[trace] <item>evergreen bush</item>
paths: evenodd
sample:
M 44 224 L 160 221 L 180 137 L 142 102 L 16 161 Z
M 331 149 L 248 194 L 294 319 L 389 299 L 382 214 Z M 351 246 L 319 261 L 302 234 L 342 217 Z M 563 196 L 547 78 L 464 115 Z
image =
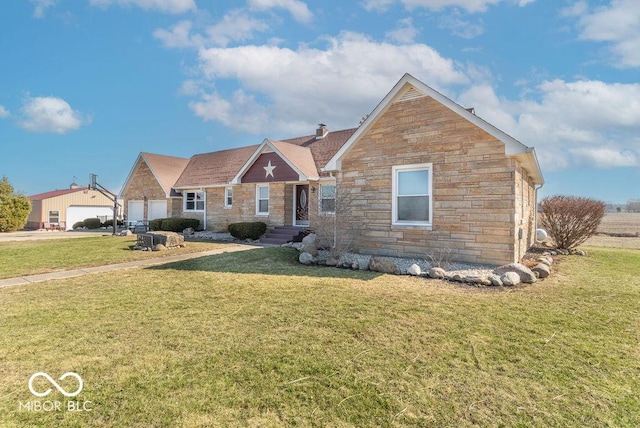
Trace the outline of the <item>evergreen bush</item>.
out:
M 255 240 L 259 239 L 266 231 L 267 227 L 266 223 L 262 222 L 243 222 L 239 223 L 235 223 L 229 224 L 228 229 L 229 233 L 234 237 L 240 240 L 250 239 Z

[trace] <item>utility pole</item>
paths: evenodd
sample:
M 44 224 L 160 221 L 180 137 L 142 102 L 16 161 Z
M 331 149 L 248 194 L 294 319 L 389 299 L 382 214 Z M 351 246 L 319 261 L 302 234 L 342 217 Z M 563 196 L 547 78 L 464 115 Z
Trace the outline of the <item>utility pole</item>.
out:
M 97 175 L 92 173 L 90 175 L 90 183 L 89 188 L 92 190 L 96 190 L 108 198 L 114 203 L 113 210 L 113 235 L 117 235 L 117 214 L 119 205 L 117 199 L 117 195 L 111 192 L 97 182 Z

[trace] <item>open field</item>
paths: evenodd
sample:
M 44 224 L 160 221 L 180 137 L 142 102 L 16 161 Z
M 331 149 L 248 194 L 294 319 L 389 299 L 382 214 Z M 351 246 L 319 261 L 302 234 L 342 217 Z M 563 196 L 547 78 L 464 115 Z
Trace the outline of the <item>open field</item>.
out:
M 598 229 L 598 235 L 594 236 L 587 241 L 584 245 L 594 247 L 622 248 L 633 249 L 640 249 L 640 213 L 607 213 L 604 218 Z M 623 235 L 637 235 L 636 237 L 626 236 Z
M 81 267 L 87 267 L 182 254 L 198 252 L 221 247 L 226 244 L 195 242 L 188 242 L 186 248 L 174 249 L 162 252 L 152 252 L 134 251 L 130 249 L 136 242 L 136 237 L 102 236 L 67 239 L 19 241 L 15 242 L 0 242 L 0 279 L 18 276 L 37 274 Z
M 640 238 L 640 213 L 607 213 L 604 218 L 598 229 L 598 232 L 608 234 L 637 234 Z
M 436 281 L 316 267 L 303 267 L 295 261 L 296 253 L 287 249 L 269 248 L 196 259 L 149 269 L 124 271 L 116 275 L 98 275 L 0 290 L 0 427 L 137 427 L 292 426 L 426 426 L 449 427 L 490 426 L 596 426 L 640 427 L 640 347 L 639 278 L 640 251 L 592 249 L 587 257 L 561 257 L 552 278 L 528 287 L 509 289 L 479 289 Z M 83 377 L 85 389 L 69 400 L 43 379 L 35 382 L 36 390 L 54 389 L 45 400 L 62 402 L 62 411 L 28 411 L 24 405 L 37 399 L 27 389 L 30 376 L 41 370 L 56 378 L 71 370 Z M 68 411 L 68 401 L 87 404 L 91 411 Z M 69 392 L 77 387 L 70 378 L 59 382 Z

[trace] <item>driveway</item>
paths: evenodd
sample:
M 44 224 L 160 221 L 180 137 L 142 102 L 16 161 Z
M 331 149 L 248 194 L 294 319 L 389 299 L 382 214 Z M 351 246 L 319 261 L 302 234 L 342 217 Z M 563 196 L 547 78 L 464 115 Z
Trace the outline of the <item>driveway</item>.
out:
M 52 239 L 62 239 L 86 237 L 94 236 L 111 235 L 113 231 L 101 229 L 102 230 L 90 231 L 46 231 L 42 230 L 34 231 L 20 231 L 16 232 L 0 233 L 0 242 L 33 240 Z

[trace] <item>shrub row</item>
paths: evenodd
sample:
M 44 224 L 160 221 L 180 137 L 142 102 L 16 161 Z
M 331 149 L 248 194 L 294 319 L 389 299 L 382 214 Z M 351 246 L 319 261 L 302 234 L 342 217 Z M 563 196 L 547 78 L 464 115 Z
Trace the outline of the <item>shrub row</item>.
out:
M 234 237 L 241 240 L 248 239 L 257 240 L 266 232 L 267 228 L 267 224 L 263 222 L 243 222 L 241 223 L 235 223 L 229 224 L 228 229 L 229 233 Z
M 113 219 L 107 220 L 102 224 L 98 218 L 88 218 L 82 221 L 74 223 L 72 227 L 74 229 L 82 228 L 93 229 L 97 229 L 101 227 L 113 227 Z M 123 226 L 124 222 L 119 219 L 117 225 Z
M 154 219 L 149 222 L 149 228 L 154 231 L 171 231 L 179 233 L 188 228 L 198 229 L 200 222 L 198 219 L 186 218 L 165 218 L 161 219 Z

